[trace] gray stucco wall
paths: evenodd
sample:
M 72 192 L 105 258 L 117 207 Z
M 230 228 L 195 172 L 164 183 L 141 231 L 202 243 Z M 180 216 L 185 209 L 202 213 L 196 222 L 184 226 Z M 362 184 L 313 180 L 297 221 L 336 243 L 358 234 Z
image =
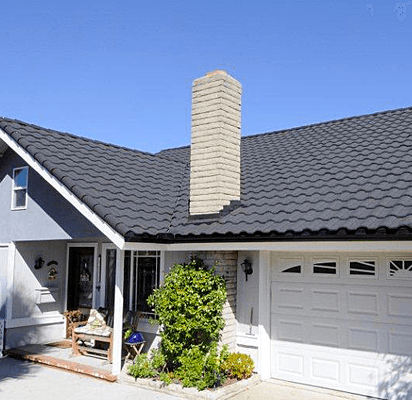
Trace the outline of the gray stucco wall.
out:
M 100 232 L 37 173 L 29 167 L 28 190 L 28 204 L 26 210 L 11 210 L 12 173 L 14 168 L 27 165 L 16 153 L 8 149 L 1 160 L 0 167 L 0 243 L 6 243 L 11 241 L 77 239 L 103 236 Z
M 13 295 L 12 318 L 14 319 L 41 316 L 45 313 L 64 311 L 64 296 L 66 273 L 66 256 L 67 242 L 63 241 L 52 241 L 48 242 L 30 242 L 16 243 L 16 249 L 13 282 Z M 53 288 L 53 294 L 48 302 L 38 303 L 38 289 L 42 287 L 49 287 Z M 58 272 L 57 280 L 48 280 L 48 272 L 50 268 L 46 264 L 54 259 L 58 264 L 56 268 Z M 40 256 L 45 260 L 44 266 L 39 270 L 34 269 L 35 260 Z

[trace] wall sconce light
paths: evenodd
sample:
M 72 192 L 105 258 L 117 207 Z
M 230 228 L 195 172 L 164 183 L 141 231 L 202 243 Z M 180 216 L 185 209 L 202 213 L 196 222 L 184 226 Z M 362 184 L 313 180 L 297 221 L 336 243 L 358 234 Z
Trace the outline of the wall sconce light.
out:
M 42 268 L 45 262 L 42 258 L 43 257 L 38 257 L 35 261 L 34 269 L 36 269 L 37 270 Z
M 253 272 L 252 264 L 250 260 L 249 259 L 245 259 L 241 264 L 242 269 L 245 274 L 246 280 L 247 282 L 248 280 L 248 275 L 251 275 Z

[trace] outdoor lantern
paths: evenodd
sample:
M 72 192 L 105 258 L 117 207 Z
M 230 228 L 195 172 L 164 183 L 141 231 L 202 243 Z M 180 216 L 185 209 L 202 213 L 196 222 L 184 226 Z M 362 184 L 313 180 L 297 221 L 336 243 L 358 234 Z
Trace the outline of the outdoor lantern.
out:
M 35 261 L 34 269 L 36 269 L 37 270 L 42 268 L 44 264 L 45 261 L 41 258 L 43 257 L 38 257 Z
M 248 279 L 248 275 L 251 275 L 253 272 L 252 264 L 250 260 L 249 259 L 245 259 L 241 264 L 242 270 L 244 271 L 246 278 L 246 282 Z

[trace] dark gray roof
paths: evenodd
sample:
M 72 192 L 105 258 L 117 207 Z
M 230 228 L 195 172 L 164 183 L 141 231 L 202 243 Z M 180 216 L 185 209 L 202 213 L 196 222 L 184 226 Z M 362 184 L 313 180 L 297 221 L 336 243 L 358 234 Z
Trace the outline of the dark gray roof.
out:
M 15 120 L 0 118 L 0 128 L 9 135 L 44 167 L 99 216 L 121 234 L 125 235 L 132 232 L 136 235 L 156 235 L 167 232 L 181 186 L 181 177 L 186 167 L 184 163 L 171 160 L 150 154 L 116 146 L 43 128 Z
M 225 211 L 219 218 L 194 220 L 188 217 L 190 147 L 165 150 L 155 155 L 114 146 L 50 130 L 8 119 L 0 119 L 0 127 L 30 153 L 59 180 L 101 217 L 129 240 L 141 240 L 143 234 L 155 239 L 186 240 L 205 239 L 256 239 L 344 235 L 377 232 L 383 236 L 400 232 L 408 236 L 412 230 L 412 107 L 344 119 L 276 132 L 244 137 L 241 144 L 242 182 L 240 203 Z
M 241 201 L 240 206 L 217 221 L 193 223 L 187 217 L 188 175 L 185 181 L 185 189 L 176 209 L 172 221 L 171 232 L 178 235 L 214 235 L 218 234 L 245 235 L 258 234 L 257 237 L 308 235 L 315 232 L 325 235 L 332 232 L 343 234 L 343 231 L 362 233 L 362 229 L 389 233 L 381 228 L 395 230 L 412 225 L 412 108 L 397 110 L 344 119 L 265 134 L 243 137 L 241 158 L 242 178 Z M 186 147 L 159 152 L 163 156 L 188 161 L 190 149 Z

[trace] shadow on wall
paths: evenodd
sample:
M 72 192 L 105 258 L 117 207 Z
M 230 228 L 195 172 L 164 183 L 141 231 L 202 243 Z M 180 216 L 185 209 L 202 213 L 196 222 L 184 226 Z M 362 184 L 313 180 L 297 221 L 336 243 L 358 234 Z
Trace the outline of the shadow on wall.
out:
M 7 355 L 7 351 L 3 352 L 4 357 L 0 359 L 0 398 L 2 398 L 1 382 L 12 379 L 19 379 L 25 375 L 31 374 L 32 370 L 35 366 L 33 364 L 26 361 L 10 359 Z M 6 304 L 4 303 L 0 305 L 0 315 L 5 316 L 6 314 Z M 7 335 L 8 337 L 7 326 L 5 330 L 4 346 L 6 347 Z M 34 336 L 37 333 L 33 332 Z M 36 331 L 36 328 L 33 329 Z
M 379 393 L 380 397 L 395 400 L 408 400 L 412 399 L 412 357 L 398 356 L 391 355 L 386 357 L 387 370 L 390 371 L 379 384 Z
M 33 326 L 14 328 L 9 328 L 6 323 L 4 335 L 4 349 L 8 349 L 23 346 L 27 344 L 36 343 L 41 337 L 41 329 L 37 326 Z M 13 301 L 18 301 L 22 308 L 26 307 L 27 310 L 31 310 L 34 306 L 31 300 L 23 296 L 16 288 L 13 292 Z M 6 305 L 7 304 L 3 303 L 0 308 L 4 315 L 6 315 Z

